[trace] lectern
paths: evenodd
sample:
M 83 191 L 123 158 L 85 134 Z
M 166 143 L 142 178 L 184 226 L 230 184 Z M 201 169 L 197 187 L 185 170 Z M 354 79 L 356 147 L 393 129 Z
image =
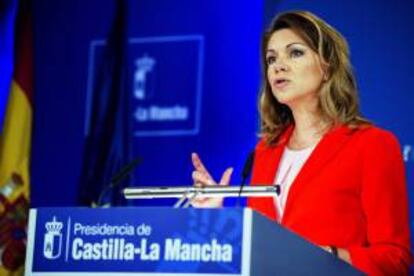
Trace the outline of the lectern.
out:
M 26 260 L 26 275 L 103 275 L 161 275 L 255 275 L 363 275 L 359 271 L 323 250 L 248 208 L 197 209 L 151 208 L 124 207 L 122 208 L 40 208 L 30 210 L 28 245 Z

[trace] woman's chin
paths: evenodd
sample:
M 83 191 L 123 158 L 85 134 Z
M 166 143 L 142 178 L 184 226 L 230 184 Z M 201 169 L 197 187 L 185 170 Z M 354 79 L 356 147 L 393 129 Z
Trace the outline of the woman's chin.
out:
M 276 98 L 279 103 L 287 105 L 294 100 L 295 97 L 292 97 L 292 95 L 284 92 L 284 91 L 282 92 L 278 92 L 274 93 L 275 98 Z

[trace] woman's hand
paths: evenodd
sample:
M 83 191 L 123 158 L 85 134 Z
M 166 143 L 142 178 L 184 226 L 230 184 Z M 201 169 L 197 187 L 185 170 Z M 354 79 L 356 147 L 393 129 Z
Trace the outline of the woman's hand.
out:
M 350 264 L 352 264 L 349 252 L 348 250 L 341 248 L 337 248 L 338 257 L 337 255 L 337 257 Z M 320 246 L 321 248 L 330 253 L 332 253 L 331 250 L 330 246 Z
M 199 157 L 196 153 L 192 153 L 191 158 L 192 156 L 192 162 L 195 170 L 192 173 L 193 185 L 199 187 L 219 185 L 224 186 L 228 185 L 230 181 L 231 175 L 233 171 L 233 168 L 229 168 L 225 170 L 219 182 L 220 183 L 216 183 L 212 177 L 203 164 Z M 222 207 L 223 203 L 223 198 L 213 197 L 215 198 L 195 198 L 192 202 L 193 207 L 202 208 L 217 208 Z

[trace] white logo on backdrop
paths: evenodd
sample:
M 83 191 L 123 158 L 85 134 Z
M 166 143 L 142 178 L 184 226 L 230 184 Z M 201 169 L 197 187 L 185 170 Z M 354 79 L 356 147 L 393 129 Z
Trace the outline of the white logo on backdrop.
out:
M 62 244 L 62 235 L 61 231 L 63 227 L 63 223 L 56 220 L 56 217 L 54 216 L 52 221 L 46 222 L 45 225 L 46 231 L 47 231 L 44 236 L 44 242 L 43 253 L 45 258 L 50 259 L 54 259 L 59 258 L 61 254 Z
M 151 72 L 156 64 L 156 60 L 154 58 L 150 57 L 146 54 L 145 55 L 137 59 L 136 58 L 135 64 L 137 67 L 134 74 L 134 95 L 136 99 L 141 100 L 145 99 L 146 93 L 145 88 L 146 90 L 146 78 L 147 74 Z
M 131 57 L 135 55 L 133 73 L 130 80 L 132 85 L 131 90 L 133 98 L 137 100 L 132 109 L 132 118 L 138 126 L 132 130 L 134 136 L 139 137 L 162 136 L 176 136 L 197 135 L 200 129 L 201 115 L 202 84 L 204 55 L 204 37 L 200 35 L 180 35 L 176 36 L 160 36 L 136 38 L 129 38 L 127 45 Z M 170 80 L 169 91 L 160 91 L 159 85 L 155 86 L 155 75 L 166 63 L 166 55 L 171 51 L 171 43 L 177 49 L 183 49 L 184 56 L 189 48 L 195 52 L 184 62 L 179 75 L 186 77 L 181 80 Z M 95 72 L 97 65 L 96 56 L 103 51 L 106 44 L 106 40 L 93 40 L 90 45 L 85 121 L 85 136 L 89 135 L 91 119 Z M 160 49 L 164 47 L 160 52 L 151 53 L 154 47 Z M 171 100 L 172 95 L 177 98 Z M 154 53 L 158 54 L 154 58 Z M 184 84 L 184 88 L 179 88 Z M 168 95 L 167 100 L 164 95 Z

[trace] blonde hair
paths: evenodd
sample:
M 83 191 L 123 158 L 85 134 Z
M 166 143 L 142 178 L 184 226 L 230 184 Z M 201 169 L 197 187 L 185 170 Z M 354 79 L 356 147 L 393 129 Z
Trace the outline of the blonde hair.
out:
M 322 86 L 318 96 L 319 102 L 319 110 L 323 120 L 327 121 L 330 125 L 345 124 L 351 127 L 356 127 L 369 122 L 360 115 L 357 87 L 355 79 L 349 59 L 349 50 L 348 45 L 344 37 L 332 27 L 314 14 L 304 11 L 289 11 L 276 16 L 269 28 L 263 35 L 261 59 L 263 74 L 262 87 L 259 100 L 259 109 L 261 117 L 261 133 L 268 144 L 273 144 L 288 126 L 294 123 L 292 113 L 288 106 L 279 103 L 273 94 L 269 83 L 266 76 L 267 69 L 266 56 L 267 45 L 270 38 L 274 32 L 283 29 L 289 28 L 302 38 L 312 50 L 318 53 L 322 63 L 327 69 L 327 79 Z

